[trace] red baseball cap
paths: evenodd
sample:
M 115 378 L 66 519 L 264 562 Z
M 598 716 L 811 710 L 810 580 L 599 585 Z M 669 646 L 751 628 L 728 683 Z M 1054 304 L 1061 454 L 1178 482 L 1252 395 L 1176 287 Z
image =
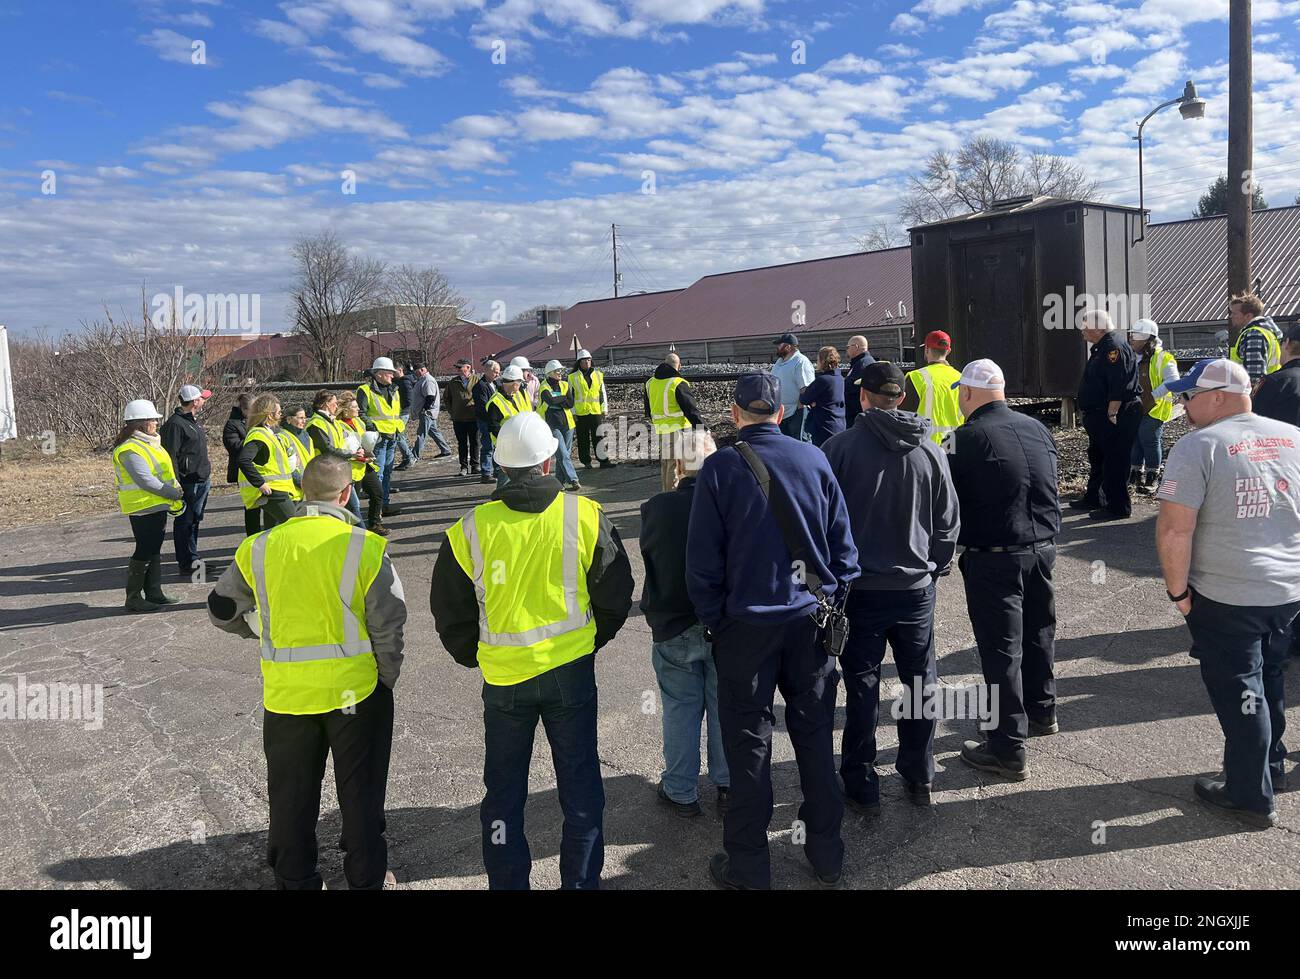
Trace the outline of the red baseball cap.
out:
M 924 343 L 924 347 L 941 350 L 950 350 L 952 345 L 950 336 L 945 332 L 938 329 L 927 334 Z

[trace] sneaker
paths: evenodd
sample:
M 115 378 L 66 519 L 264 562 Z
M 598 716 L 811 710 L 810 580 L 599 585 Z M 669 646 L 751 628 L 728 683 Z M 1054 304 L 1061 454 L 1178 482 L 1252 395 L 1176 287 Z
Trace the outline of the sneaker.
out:
M 390 532 L 381 522 L 376 522 L 369 525 L 367 529 L 371 532 L 385 538 L 389 536 Z
M 702 811 L 698 800 L 687 803 L 680 803 L 668 796 L 661 782 L 657 790 L 657 797 L 660 802 L 666 805 L 680 818 L 693 818 L 699 816 Z
M 931 783 L 915 783 L 904 779 L 905 795 L 915 805 L 925 807 L 932 805 L 931 788 Z
M 1266 813 L 1245 809 L 1236 805 L 1229 800 L 1226 794 L 1226 784 L 1211 777 L 1201 776 L 1194 781 L 1194 793 L 1199 800 L 1235 818 L 1239 821 L 1256 828 L 1269 829 L 1277 825 L 1278 819 L 1276 811 L 1271 810 Z
M 840 887 L 842 880 L 842 870 L 837 870 L 833 874 L 825 875 L 818 871 L 809 858 L 805 847 L 804 852 L 805 858 L 808 862 L 814 877 L 818 884 L 827 889 L 836 889 Z
M 494 477 L 485 475 L 481 475 L 478 481 L 482 484 L 495 484 L 496 482 Z
M 729 787 L 723 787 L 719 786 L 717 790 L 716 804 L 719 815 L 725 815 L 729 809 L 730 805 L 730 792 Z
M 1055 713 L 1051 713 L 1038 721 L 1031 717 L 1028 720 L 1028 729 L 1030 737 L 1040 737 L 1053 735 L 1059 733 L 1059 726 Z
M 435 456 L 433 461 L 444 458 L 450 457 L 453 454 L 450 452 L 440 452 Z
M 401 488 L 395 485 L 390 487 L 389 494 L 390 496 L 398 494 L 402 492 Z
M 459 471 L 459 475 L 462 477 L 467 477 L 470 473 L 468 467 L 462 466 Z
M 1067 504 L 1068 508 L 1079 510 L 1092 510 L 1100 506 L 1100 501 L 1095 498 L 1090 498 L 1085 496 L 1071 501 Z
M 383 517 L 387 517 L 400 515 L 401 511 L 400 507 L 392 505 L 388 506 L 381 507 L 381 513 Z
M 716 885 L 722 889 L 737 890 L 749 889 L 733 881 L 729 875 L 729 859 L 725 853 L 714 854 L 709 863 L 709 869 L 710 875 Z
M 865 816 L 874 816 L 879 815 L 881 807 L 878 799 L 869 802 L 856 799 L 846 793 L 844 801 L 847 808 L 860 815 Z
M 402 463 L 394 467 L 394 471 L 399 472 L 409 470 L 413 464 L 411 460 L 407 459 Z
M 968 740 L 964 742 L 960 755 L 962 761 L 974 768 L 993 773 L 1012 781 L 1023 781 L 1029 777 L 1030 772 L 1026 761 L 1014 761 L 1001 759 L 992 751 L 988 742 L 980 742 Z
M 382 889 L 385 890 L 395 890 L 397 886 L 397 881 L 394 873 L 389 869 L 385 874 Z

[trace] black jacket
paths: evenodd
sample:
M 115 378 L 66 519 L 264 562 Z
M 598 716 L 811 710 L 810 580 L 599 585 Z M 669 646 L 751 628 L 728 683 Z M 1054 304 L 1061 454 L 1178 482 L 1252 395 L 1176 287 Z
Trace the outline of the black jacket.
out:
M 816 405 L 810 409 L 805 429 L 815 445 L 820 445 L 829 438 L 845 430 L 846 404 L 844 400 L 843 382 L 837 371 L 819 372 L 799 397 L 799 402 L 804 405 Z
M 1138 357 L 1121 335 L 1113 331 L 1106 333 L 1093 347 L 1081 378 L 1077 398 L 1077 406 L 1083 413 L 1105 412 L 1110 401 L 1121 402 L 1121 411 L 1128 403 L 1140 400 L 1141 392 L 1138 374 Z
M 1258 415 L 1282 421 L 1300 427 L 1300 358 L 1287 362 L 1277 371 L 1265 377 L 1253 400 L 1253 412 Z
M 851 359 L 849 370 L 844 380 L 845 423 L 846 429 L 853 425 L 854 420 L 861 411 L 860 398 L 860 388 L 857 384 L 865 367 L 875 362 L 875 358 L 867 351 Z
M 241 410 L 236 406 L 232 410 L 223 430 L 223 443 L 229 458 L 227 472 L 227 483 L 237 483 L 238 457 L 243 445 L 247 432 L 247 426 L 245 417 Z
M 496 385 L 482 376 L 472 388 L 472 397 L 474 402 L 475 416 L 477 420 L 487 421 L 487 403 L 496 392 Z
M 310 426 L 310 419 L 306 430 L 315 452 L 319 454 L 329 455 L 351 460 L 352 454 L 345 449 L 335 449 L 326 433 L 317 426 Z M 317 411 L 313 415 L 319 415 L 328 422 L 332 422 L 331 418 L 322 412 Z
M 191 413 L 184 412 L 178 407 L 173 414 L 162 426 L 159 432 L 162 446 L 172 458 L 178 480 L 181 484 L 196 484 L 208 481 L 211 475 L 211 470 L 206 432 Z
M 546 406 L 545 415 L 545 420 L 548 426 L 554 430 L 566 431 L 571 427 L 565 414 L 565 409 L 572 411 L 574 404 L 574 394 L 572 384 L 568 386 L 568 391 L 564 396 L 559 395 L 558 384 L 546 378 L 541 384 L 539 391 L 539 399 Z
M 684 416 L 692 427 L 703 426 L 702 422 L 688 383 L 677 386 L 675 397 Z M 659 379 L 664 379 L 681 376 L 679 372 L 666 363 L 661 363 L 654 372 L 653 377 Z M 646 418 L 653 418 L 649 400 L 648 390 L 643 389 L 643 402 Z
M 441 536 L 439 551 L 432 575 L 430 605 L 438 634 L 445 648 L 460 665 L 470 668 L 478 666 L 479 609 L 473 583 L 458 563 L 445 532 Z M 596 630 L 593 651 L 598 651 L 615 636 L 625 621 L 630 609 L 634 584 L 629 560 L 618 533 L 602 509 L 599 518 L 597 539 L 592 562 L 587 574 L 588 593 Z M 539 514 L 553 502 L 562 489 L 554 477 L 537 475 L 519 482 L 510 482 L 495 492 L 490 499 L 503 501 L 511 510 Z
M 1048 429 L 1039 421 L 1013 410 L 1005 401 L 995 401 L 977 408 L 956 431 L 949 466 L 960 505 L 961 528 L 958 544 L 971 547 L 1016 546 L 1052 539 L 1059 533 L 1060 525 L 1057 473 L 1057 448 Z
M 698 621 L 685 581 L 687 530 L 696 481 L 696 476 L 682 478 L 675 490 L 662 492 L 647 499 L 641 506 L 641 525 L 639 543 L 645 568 L 645 578 L 640 605 L 655 642 L 664 642 L 679 635 Z
M 409 414 L 412 396 L 414 389 L 416 379 L 410 374 L 404 374 L 402 378 L 395 379 L 394 384 L 398 390 L 399 398 L 399 403 L 402 414 Z

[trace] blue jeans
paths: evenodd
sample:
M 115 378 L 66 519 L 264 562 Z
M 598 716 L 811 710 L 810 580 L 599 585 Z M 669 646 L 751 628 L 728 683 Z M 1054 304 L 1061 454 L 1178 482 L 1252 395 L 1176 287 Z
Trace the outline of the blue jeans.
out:
M 351 492 L 346 507 L 358 520 L 364 522 L 359 493 L 360 483 L 353 483 Z
M 1199 661 L 1202 677 L 1225 738 L 1223 761 L 1227 797 L 1234 805 L 1263 814 L 1273 809 L 1273 778 L 1283 775 L 1287 750 L 1282 740 L 1286 726 L 1284 673 L 1289 664 L 1290 627 L 1300 608 L 1300 602 L 1276 607 L 1249 607 L 1224 605 L 1193 592 L 1191 610 L 1185 619 L 1192 637 L 1191 656 Z
M 717 674 L 712 653 L 712 644 L 704 640 L 703 624 L 697 623 L 672 639 L 652 643 L 652 659 L 661 695 L 665 769 L 661 777 L 665 793 L 675 802 L 689 803 L 697 800 L 700 769 L 700 723 L 707 716 L 708 774 L 715 787 L 728 788 L 730 783 L 718 712 Z
M 413 454 L 407 438 L 407 427 L 409 423 L 409 416 L 400 416 L 401 427 L 396 435 L 397 443 L 397 447 L 401 448 L 403 459 L 403 464 L 411 463 L 418 458 L 419 453 L 418 450 Z
M 787 412 L 779 427 L 782 433 L 790 437 L 809 442 L 809 437 L 805 430 L 805 425 L 807 410 L 802 406 L 797 408 L 792 412 Z
M 1146 473 L 1155 473 L 1161 467 L 1162 449 L 1161 437 L 1164 423 L 1148 414 L 1143 416 L 1139 424 L 1137 435 L 1131 453 L 1131 467 L 1145 466 Z
M 382 506 L 389 507 L 389 494 L 397 444 L 396 439 L 381 437 L 376 445 L 375 454 L 375 460 L 378 466 L 382 490 Z
M 554 464 L 555 474 L 562 484 L 566 485 L 578 482 L 577 474 L 572 461 L 572 453 L 574 434 L 574 429 L 563 430 L 552 428 L 551 432 L 557 438 L 559 445 L 554 457 Z
M 439 449 L 441 454 L 450 454 L 450 449 L 440 432 L 437 425 L 437 417 L 429 413 L 422 412 L 419 419 L 415 450 L 416 459 L 423 458 L 426 441 L 431 437 Z
M 922 588 L 904 591 L 859 589 L 851 591 L 845 608 L 849 618 L 848 640 L 840 661 L 847 697 L 845 727 L 843 731 L 840 769 L 847 795 L 860 802 L 871 805 L 879 802 L 879 779 L 874 765 L 877 754 L 876 730 L 879 716 L 881 667 L 887 643 L 891 649 L 905 698 L 919 684 L 922 693 L 913 695 L 918 702 L 924 695 L 925 687 L 939 682 L 933 642 L 933 617 L 935 589 L 932 584 Z M 908 782 L 924 784 L 934 780 L 933 742 L 936 725 L 935 718 L 905 717 L 897 721 L 899 744 L 896 768 Z
M 173 531 L 175 550 L 178 566 L 182 569 L 192 568 L 199 558 L 198 547 L 198 531 L 206 506 L 211 484 L 208 480 L 197 483 L 181 483 L 186 508 L 185 512 L 174 520 Z
M 524 830 L 524 815 L 535 730 L 539 717 L 544 727 L 555 769 L 559 801 L 564 817 L 559 862 L 562 889 L 598 889 L 603 865 L 603 812 L 605 801 L 597 748 L 597 693 L 593 655 L 587 655 L 520 683 L 508 686 L 484 685 L 485 760 L 484 769 L 485 796 L 480 808 L 483 857 L 490 889 L 528 889 L 531 856 Z
M 487 421 L 483 419 L 476 419 L 478 429 L 480 445 L 479 463 L 480 463 L 480 475 L 491 477 L 494 473 L 494 444 L 491 437 L 490 427 Z

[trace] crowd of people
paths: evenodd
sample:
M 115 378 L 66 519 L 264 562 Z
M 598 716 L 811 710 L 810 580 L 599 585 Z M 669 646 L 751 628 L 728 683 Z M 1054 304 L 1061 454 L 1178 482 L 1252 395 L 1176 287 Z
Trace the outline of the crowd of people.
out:
M 731 395 L 736 445 L 719 450 L 672 352 L 644 385 L 644 412 L 661 442 L 661 491 L 643 503 L 638 543 L 645 572 L 641 595 L 661 708 L 664 766 L 656 792 L 665 811 L 687 820 L 701 815 L 700 774 L 706 770 L 723 823 L 722 848 L 707 866 L 714 883 L 729 890 L 770 888 L 771 765 L 775 691 L 781 691 L 803 795 L 795 831 L 815 880 L 832 888 L 842 880 L 844 808 L 869 817 L 882 806 L 877 750 L 883 656 L 891 650 L 901 686 L 896 767 L 909 803 L 931 806 L 937 712 L 922 705 L 938 685 L 934 622 L 937 581 L 957 569 L 989 699 L 960 761 L 1010 782 L 1032 777 L 1030 739 L 1057 734 L 1054 567 L 1062 521 L 1056 443 L 1046 425 L 1008 405 L 1002 368 L 986 358 L 951 367 L 952 338 L 939 329 L 924 336 L 924 365 L 909 371 L 871 357 L 865 337 L 849 340 L 847 372 L 831 346 L 810 362 L 793 333 L 778 337 L 773 369 L 740 376 Z M 417 383 L 406 404 L 383 357 L 358 392 L 319 392 L 310 407 L 284 414 L 273 394 L 237 406 L 224 435 L 249 532 L 207 599 L 214 625 L 260 643 L 271 821 L 268 859 L 280 888 L 319 888 L 315 826 L 326 754 L 334 752 L 349 887 L 380 888 L 388 881 L 383 809 L 407 603 L 383 539 L 394 461 L 411 414 L 422 420 L 411 461 L 424 453 L 430 397 Z M 485 795 L 480 810 L 483 860 L 491 888 L 527 888 L 532 863 L 523 821 L 537 722 L 549 741 L 564 821 L 559 866 L 562 887 L 598 888 L 603 866 L 603 789 L 597 745 L 596 653 L 617 635 L 629 613 L 635 587 L 627 547 L 599 503 L 579 494 L 572 449 L 584 466 L 616 464 L 597 429 L 609 410 L 603 375 L 580 350 L 574 369 L 488 361 L 477 380 L 463 361 L 446 388 L 462 471 L 496 487 L 440 536 L 429 602 L 442 647 L 483 679 Z M 1079 323 L 1090 350 L 1076 399 L 1090 443 L 1088 489 L 1069 505 L 1100 521 L 1129 515 L 1133 487 L 1160 502 L 1155 538 L 1168 599 L 1186 618 L 1195 657 L 1225 738 L 1222 772 L 1193 781 L 1193 797 L 1251 827 L 1275 825 L 1274 797 L 1287 780 L 1283 681 L 1300 597 L 1300 326 L 1283 336 L 1252 295 L 1229 306 L 1241 335 L 1228 358 L 1203 360 L 1181 377 L 1150 319 L 1120 333 L 1104 311 L 1088 312 Z M 157 568 L 168 513 L 177 513 L 177 561 L 194 563 L 208 472 L 195 415 L 209 393 L 189 386 L 160 437 L 152 404 L 132 401 L 114 457 L 123 512 L 130 514 L 137 543 L 128 581 L 128 609 L 145 611 L 165 603 Z M 1193 427 L 1162 460 L 1162 428 L 1182 409 Z M 846 693 L 846 723 L 836 752 L 834 715 L 841 678 Z

